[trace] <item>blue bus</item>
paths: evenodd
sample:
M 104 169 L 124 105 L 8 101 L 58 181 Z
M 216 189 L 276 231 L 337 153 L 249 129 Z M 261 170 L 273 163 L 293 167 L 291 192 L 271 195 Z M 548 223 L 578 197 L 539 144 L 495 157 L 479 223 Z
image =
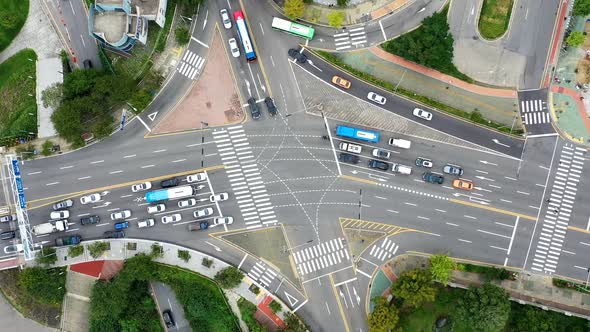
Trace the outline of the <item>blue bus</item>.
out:
M 251 40 L 247 25 L 242 12 L 240 11 L 235 11 L 233 15 L 235 20 L 238 32 L 246 57 L 247 61 L 252 61 L 256 60 L 256 56 Z
M 146 202 L 150 203 L 167 200 L 184 198 L 190 196 L 194 195 L 194 190 L 192 186 L 179 186 L 181 187 L 176 187 L 168 189 L 164 189 L 148 192 L 147 192 L 145 196 Z
M 356 128 L 340 125 L 336 127 L 336 135 L 343 137 L 349 138 L 376 143 L 379 141 L 379 133 L 374 131 L 364 130 Z

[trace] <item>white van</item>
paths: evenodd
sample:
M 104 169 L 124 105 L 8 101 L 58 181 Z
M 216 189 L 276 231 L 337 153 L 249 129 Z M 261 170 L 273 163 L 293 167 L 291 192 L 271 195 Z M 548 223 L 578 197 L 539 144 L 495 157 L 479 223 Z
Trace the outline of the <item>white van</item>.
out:
M 390 138 L 389 143 L 389 145 L 400 148 L 405 149 L 410 149 L 411 145 L 411 141 L 400 139 Z
M 339 147 L 341 150 L 350 152 L 360 154 L 362 150 L 362 147 L 359 145 L 354 144 L 345 142 L 341 142 L 339 145 Z
M 392 172 L 401 174 L 406 175 L 410 175 L 412 170 L 412 168 L 411 167 L 395 163 L 393 163 L 392 166 Z

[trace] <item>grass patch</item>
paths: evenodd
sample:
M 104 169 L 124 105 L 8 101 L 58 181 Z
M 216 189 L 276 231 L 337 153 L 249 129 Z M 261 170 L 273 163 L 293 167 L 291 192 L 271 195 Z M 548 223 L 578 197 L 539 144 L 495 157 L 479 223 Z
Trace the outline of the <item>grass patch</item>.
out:
M 562 288 L 570 289 L 576 291 L 588 294 L 590 294 L 590 291 L 585 285 L 557 278 L 553 278 L 552 280 L 552 284 L 557 287 Z
M 19 285 L 19 278 L 23 272 L 19 269 L 0 270 L 0 290 L 9 303 L 25 317 L 55 328 L 59 328 L 62 311 L 62 307 L 63 295 L 57 301 L 53 303 L 43 303 L 39 301 L 37 297 L 30 294 Z M 54 268 L 48 270 L 52 278 L 46 282 L 45 286 L 57 288 L 62 287 L 60 291 L 65 292 L 66 267 Z
M 0 64 L 0 138 L 1 136 L 0 145 L 14 145 L 16 138 L 23 138 L 30 136 L 29 132 L 37 134 L 37 107 L 35 95 L 36 91 L 36 61 L 37 57 L 34 51 L 30 49 L 26 49 L 19 52 Z
M 487 39 L 495 39 L 503 35 L 507 30 L 510 20 L 511 13 L 513 5 L 513 0 L 484 0 L 481 11 L 478 27 L 481 35 Z
M 466 272 L 477 273 L 482 274 L 488 281 L 495 280 L 516 280 L 517 273 L 512 272 L 507 270 L 503 268 L 498 268 L 491 266 L 476 265 L 467 263 L 461 263 L 457 265 L 457 270 Z
M 13 39 L 17 36 L 25 22 L 29 11 L 29 0 L 0 0 L 0 52 L 7 48 L 11 43 Z
M 328 52 L 322 51 L 315 51 L 315 53 L 327 61 L 345 70 L 349 74 L 373 84 L 379 86 L 388 91 L 397 94 L 402 95 L 408 98 L 430 106 L 436 109 L 465 119 L 478 124 L 506 133 L 510 134 L 510 128 L 504 124 L 485 119 L 478 111 L 470 112 L 457 109 L 430 98 L 418 94 L 412 91 L 404 89 L 399 87 L 395 90 L 395 85 L 389 82 L 381 80 L 371 75 L 358 70 L 344 63 L 338 56 Z M 523 133 L 521 129 L 512 131 L 512 135 L 517 136 Z

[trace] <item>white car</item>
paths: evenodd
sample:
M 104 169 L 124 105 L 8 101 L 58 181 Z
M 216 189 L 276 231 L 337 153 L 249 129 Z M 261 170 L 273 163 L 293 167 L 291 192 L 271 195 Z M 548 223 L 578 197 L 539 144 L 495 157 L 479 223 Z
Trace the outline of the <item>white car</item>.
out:
M 195 198 L 190 198 L 188 199 L 179 201 L 178 203 L 178 207 L 181 208 L 193 206 L 197 204 L 197 202 Z
M 196 173 L 198 174 L 188 175 L 186 179 L 188 183 L 203 181 L 207 179 L 207 177 L 206 173 Z
M 132 192 L 136 192 L 148 190 L 152 188 L 152 186 L 151 182 L 145 182 L 143 183 L 135 184 L 131 186 L 131 188 Z
M 212 215 L 214 211 L 213 208 L 209 207 L 207 208 L 195 211 L 193 215 L 194 215 L 195 218 L 198 218 Z
M 101 199 L 101 197 L 99 193 L 94 193 L 92 194 L 80 197 L 80 200 L 81 204 L 95 203 L 100 201 Z
M 368 99 L 379 104 L 384 105 L 386 102 L 386 98 L 380 95 L 373 92 L 369 92 L 367 96 Z
M 213 219 L 213 225 L 229 224 L 227 225 L 229 225 L 233 223 L 233 217 L 218 217 Z
M 69 218 L 69 217 L 70 214 L 68 210 L 62 210 L 58 211 L 54 211 L 50 213 L 50 219 L 54 220 L 65 219 Z
M 6 255 L 7 254 L 19 253 L 23 251 L 23 245 L 21 244 L 12 244 L 14 245 L 9 245 L 4 247 L 4 251 Z
M 158 204 L 156 205 L 152 205 L 147 207 L 147 212 L 151 214 L 165 211 L 166 210 L 166 206 L 163 204 Z
M 230 196 L 226 193 L 222 193 L 215 195 L 211 195 L 210 198 L 210 202 L 215 203 L 213 202 L 218 202 L 227 200 L 229 197 Z
M 162 217 L 162 220 L 161 218 L 162 223 L 166 224 L 168 223 L 180 221 L 182 219 L 181 214 L 172 214 L 174 215 L 170 215 Z
M 430 121 L 432 118 L 432 113 L 428 112 L 418 108 L 415 108 L 413 111 L 413 115 L 422 119 Z
M 129 210 L 121 210 L 123 211 L 118 211 L 111 214 L 111 216 L 110 216 L 113 221 L 120 220 L 127 218 L 129 218 L 131 215 L 131 211 Z
M 220 9 L 220 13 L 222 21 L 223 24 L 226 29 L 230 29 L 232 26 L 232 24 L 227 11 L 226 9 L 222 9 L 221 11 Z
M 155 224 L 155 220 L 152 218 L 148 219 L 142 221 L 140 221 L 136 224 L 138 224 L 138 228 L 144 228 L 153 227 Z
M 232 38 L 228 40 L 232 56 L 236 58 L 240 57 L 240 51 L 237 42 L 235 38 Z

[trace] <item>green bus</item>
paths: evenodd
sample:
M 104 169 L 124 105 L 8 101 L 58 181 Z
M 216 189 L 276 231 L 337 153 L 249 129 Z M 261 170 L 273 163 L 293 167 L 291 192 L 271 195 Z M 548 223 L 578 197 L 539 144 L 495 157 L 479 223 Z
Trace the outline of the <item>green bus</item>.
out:
M 286 20 L 277 17 L 273 17 L 272 26 L 273 29 L 277 30 L 298 36 L 310 40 L 313 38 L 315 32 L 314 28 L 307 26 L 299 24 Z

